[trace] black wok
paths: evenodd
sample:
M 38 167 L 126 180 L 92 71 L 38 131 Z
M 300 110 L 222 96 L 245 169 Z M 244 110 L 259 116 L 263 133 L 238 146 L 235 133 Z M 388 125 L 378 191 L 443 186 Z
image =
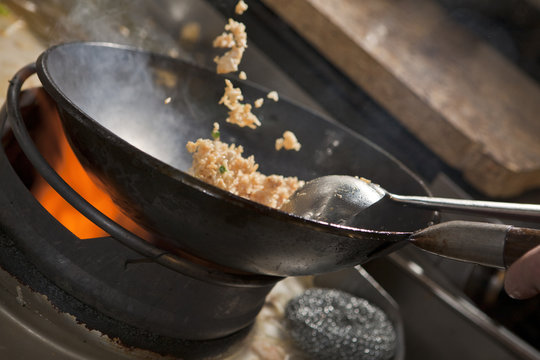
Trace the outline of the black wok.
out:
M 283 99 L 276 103 L 267 101 L 258 114 L 263 124 L 257 131 L 225 124 L 226 109 L 217 103 L 224 89 L 224 77 L 179 60 L 115 45 L 95 43 L 69 43 L 50 48 L 40 56 L 37 62 L 38 75 L 45 89 L 56 101 L 67 136 L 81 163 L 129 216 L 179 249 L 225 266 L 249 272 L 276 275 L 300 275 L 326 272 L 365 262 L 368 258 L 394 250 L 403 245 L 411 232 L 424 228 L 436 219 L 436 212 L 411 208 L 403 212 L 401 205 L 379 216 L 385 219 L 374 229 L 360 229 L 306 220 L 241 198 L 202 182 L 187 174 L 192 157 L 185 149 L 185 144 L 200 137 L 209 138 L 213 122 L 221 123 L 221 140 L 243 145 L 247 154 L 254 154 L 262 173 L 275 173 L 307 180 L 329 174 L 357 175 L 371 179 L 395 193 L 425 195 L 429 193 L 419 179 L 395 159 L 362 137 L 331 121 L 291 102 Z M 300 152 L 274 151 L 274 141 L 286 130 L 294 131 L 302 145 Z M 252 84 L 232 80 L 242 89 L 246 102 L 265 96 L 268 91 Z M 169 97 L 171 101 L 165 105 L 164 100 Z

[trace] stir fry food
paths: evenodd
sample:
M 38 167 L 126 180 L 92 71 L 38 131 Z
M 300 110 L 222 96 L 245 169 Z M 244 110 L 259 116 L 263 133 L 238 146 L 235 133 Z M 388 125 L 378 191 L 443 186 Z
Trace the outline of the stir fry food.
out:
M 224 143 L 219 140 L 219 125 L 215 123 L 213 133 L 214 139 L 199 139 L 195 142 L 188 142 L 187 147 L 188 151 L 193 154 L 193 164 L 190 171 L 196 177 L 204 181 L 234 194 L 270 207 L 280 208 L 283 204 L 299 187 L 303 186 L 304 182 L 299 180 L 295 177 L 284 177 L 280 175 L 264 175 L 258 171 L 259 166 L 255 161 L 254 156 L 243 157 L 243 147 Z
M 242 146 L 233 144 L 228 144 L 220 140 L 219 124 L 215 123 L 212 133 L 212 139 L 199 139 L 194 142 L 190 141 L 185 147 L 194 156 L 190 174 L 210 184 L 250 200 L 275 208 L 280 208 L 299 187 L 303 186 L 304 182 L 294 177 L 286 177 L 279 175 L 264 175 L 258 171 L 259 166 L 253 156 L 243 157 L 244 150 Z M 229 49 L 221 56 L 217 56 L 214 60 L 217 65 L 216 70 L 217 74 L 226 74 L 238 71 L 244 53 L 248 46 L 246 29 L 245 25 L 230 18 L 225 26 L 225 31 L 214 39 L 213 44 L 215 48 Z M 260 98 L 254 101 L 253 105 L 245 102 L 240 88 L 235 87 L 229 79 L 225 79 L 225 86 L 224 93 L 219 103 L 228 109 L 227 123 L 254 130 L 263 125 L 257 116 L 252 109 L 260 109 L 264 104 L 264 99 Z M 301 150 L 301 145 L 293 132 L 286 130 L 281 138 L 276 139 L 275 150 Z M 243 14 L 249 6 L 241 0 L 237 4 L 235 11 L 239 15 Z M 279 101 L 279 94 L 275 91 L 270 91 L 266 97 L 275 102 Z M 240 71 L 239 80 L 244 80 L 248 77 L 244 71 Z

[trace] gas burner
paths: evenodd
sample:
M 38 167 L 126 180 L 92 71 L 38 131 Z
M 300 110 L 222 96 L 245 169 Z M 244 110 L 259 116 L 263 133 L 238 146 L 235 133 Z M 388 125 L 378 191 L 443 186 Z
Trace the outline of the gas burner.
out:
M 46 296 L 52 304 L 62 312 L 70 313 L 90 329 L 96 329 L 113 339 L 117 337 L 124 346 L 146 349 L 161 354 L 194 358 L 211 356 L 234 350 L 234 345 L 246 336 L 268 293 L 280 278 L 248 274 L 222 268 L 194 258 L 181 257 L 146 242 L 138 244 L 131 249 L 109 236 L 81 240 L 44 209 L 28 189 L 37 177 L 16 140 L 8 132 L 3 138 L 3 146 L 0 152 L 0 209 L 1 234 L 0 239 L 0 263 L 3 268 L 32 289 Z M 42 127 L 44 123 L 58 121 L 57 113 L 47 94 L 40 88 L 22 92 L 21 97 L 26 123 L 35 139 L 39 134 L 35 130 Z M 8 115 L 3 107 L 0 118 L 2 128 Z M 140 253 L 154 254 L 152 258 Z M 36 140 L 39 145 L 45 142 Z

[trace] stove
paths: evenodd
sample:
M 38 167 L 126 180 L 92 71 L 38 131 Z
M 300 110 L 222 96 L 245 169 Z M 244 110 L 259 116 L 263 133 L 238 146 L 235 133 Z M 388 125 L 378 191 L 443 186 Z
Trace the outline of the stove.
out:
M 266 330 L 270 321 L 283 323 L 283 314 L 276 314 L 275 308 L 284 307 L 288 299 L 308 285 L 341 288 L 370 300 L 385 310 L 395 325 L 401 340 L 394 358 L 402 360 L 404 351 L 403 332 L 400 315 L 392 299 L 382 291 L 363 269 L 350 269 L 334 274 L 307 278 L 303 280 L 286 279 L 268 295 L 270 291 L 281 278 L 226 271 L 218 266 L 159 250 L 161 257 L 173 261 L 158 263 L 155 256 L 144 256 L 136 246 L 132 249 L 109 236 L 80 239 L 50 214 L 62 218 L 49 204 L 43 203 L 51 213 L 40 204 L 42 181 L 9 129 L 5 132 L 0 159 L 2 178 L 1 214 L 0 251 L 2 300 L 0 310 L 10 341 L 0 350 L 8 356 L 30 357 L 47 355 L 56 358 L 112 359 L 121 358 L 177 358 L 188 359 L 265 357 L 268 351 L 286 355 L 282 347 L 290 340 L 285 337 L 275 344 L 275 330 Z M 45 153 L 52 138 L 56 144 L 65 143 L 62 132 L 52 136 L 51 128 L 60 129 L 59 117 L 50 98 L 40 87 L 22 92 L 21 99 L 24 123 L 41 153 Z M 3 107 L 0 116 L 4 128 L 7 115 Z M 76 186 L 80 179 L 69 179 L 70 185 Z M 297 358 L 305 358 L 299 350 L 291 347 L 297 354 Z M 76 159 L 63 153 L 61 158 Z M 50 160 L 59 170 L 58 161 Z
M 35 183 L 35 179 L 26 178 L 24 182 L 10 164 L 27 169 L 29 164 L 9 131 L 4 138 L 6 151 L 1 153 L 2 179 L 1 215 L 2 231 L 3 268 L 36 291 L 46 296 L 59 310 L 73 315 L 91 329 L 99 329 L 112 338 L 120 338 L 124 345 L 184 356 L 207 357 L 217 349 L 221 353 L 248 332 L 248 328 L 263 305 L 266 295 L 280 278 L 265 276 L 233 274 L 188 260 L 151 246 L 154 254 L 141 255 L 150 246 L 142 239 L 139 247 L 134 246 L 135 251 L 107 236 L 81 240 L 48 213 L 24 185 Z M 44 128 L 44 123 L 59 125 L 58 113 L 39 111 L 45 109 L 54 109 L 50 99 L 42 89 L 22 93 L 22 99 L 30 104 L 22 111 L 34 116 L 31 121 L 34 130 L 40 129 L 42 134 L 51 134 Z M 38 116 L 45 113 L 49 117 L 45 120 Z M 1 118 L 6 119 L 5 108 Z M 37 143 L 46 143 L 36 138 Z M 28 169 L 21 172 L 28 174 Z
M 131 248 L 105 234 L 81 240 L 51 215 L 30 191 L 41 179 L 9 131 L 5 128 L 0 156 L 0 315 L 3 325 L 0 330 L 0 354 L 10 358 L 77 359 L 140 358 L 237 358 L 246 346 L 250 347 L 271 299 L 283 282 L 280 278 L 240 273 L 144 243 L 144 248 Z M 495 271 L 434 257 L 407 247 L 401 251 L 355 269 L 303 279 L 312 285 L 341 288 L 378 301 L 397 324 L 402 324 L 403 350 L 396 358 L 440 358 L 540 359 L 538 351 L 492 318 L 508 307 L 520 314 L 530 313 L 522 308 L 534 306 L 534 301 L 497 309 L 501 295 L 501 274 Z M 252 1 L 245 20 L 252 43 L 246 57 L 246 71 L 252 79 L 320 112 L 325 113 L 384 147 L 426 180 L 435 195 L 465 197 L 475 192 L 447 165 L 387 112 L 327 61 L 264 5 Z M 230 15 L 231 1 L 162 1 L 160 6 L 144 4 L 151 20 L 123 35 L 98 34 L 83 26 L 61 40 L 86 39 L 132 43 L 134 34 L 140 35 L 144 26 L 169 34 L 166 41 L 148 43 L 148 37 L 138 37 L 139 45 L 175 56 L 187 57 L 207 66 L 212 62 L 204 39 L 220 32 L 226 16 Z M 44 119 L 57 116 L 50 99 L 41 88 L 24 91 L 20 101 L 26 126 L 41 151 L 48 141 L 40 141 L 36 134 L 43 130 Z M 188 20 L 206 24 L 200 45 L 169 40 Z M 272 352 L 262 350 L 251 356 L 264 359 Z M 71 15 L 83 16 L 84 10 L 72 9 Z M 129 230 L 144 238 L 145 234 L 128 225 Z M 534 331 L 529 330 L 524 336 L 534 340 Z M 101 11 L 98 2 L 92 2 L 95 11 Z M 44 10 L 50 10 L 52 5 L 44 1 Z M 3 108 L 1 118 L 7 117 Z

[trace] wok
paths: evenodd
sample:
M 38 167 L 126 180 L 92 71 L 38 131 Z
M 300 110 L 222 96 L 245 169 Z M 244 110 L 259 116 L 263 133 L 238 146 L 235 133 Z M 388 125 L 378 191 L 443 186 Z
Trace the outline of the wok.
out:
M 253 154 L 263 173 L 298 177 L 307 180 L 330 174 L 363 176 L 383 185 L 390 191 L 402 194 L 430 195 L 421 180 L 395 159 L 367 140 L 335 122 L 285 99 L 275 103 L 267 102 L 257 113 L 263 125 L 257 131 L 225 123 L 226 109 L 218 103 L 224 88 L 224 77 L 180 60 L 113 44 L 97 43 L 68 43 L 49 48 L 37 60 L 37 73 L 45 89 L 56 102 L 68 140 L 82 164 L 101 187 L 106 190 L 125 213 L 148 230 L 159 235 L 170 245 L 204 259 L 242 271 L 273 275 L 302 275 L 332 271 L 358 264 L 403 246 L 411 233 L 432 224 L 438 217 L 434 211 L 411 208 L 404 211 L 401 205 L 385 209 L 384 220 L 374 228 L 363 229 L 305 219 L 249 201 L 198 180 L 187 173 L 191 165 L 191 156 L 184 147 L 187 141 L 210 137 L 213 121 L 221 124 L 221 141 L 244 145 L 246 155 Z M 294 131 L 302 145 L 300 152 L 274 151 L 274 141 L 286 130 Z M 269 90 L 248 82 L 231 78 L 235 86 L 241 88 L 247 103 L 265 96 Z

